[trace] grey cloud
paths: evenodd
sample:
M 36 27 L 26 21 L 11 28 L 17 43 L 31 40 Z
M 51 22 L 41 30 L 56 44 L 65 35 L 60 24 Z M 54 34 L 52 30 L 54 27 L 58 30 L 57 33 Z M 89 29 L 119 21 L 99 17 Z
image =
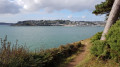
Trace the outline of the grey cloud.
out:
M 56 10 L 63 10 L 64 9 L 76 12 L 78 12 L 82 10 L 87 10 L 85 9 L 89 10 L 93 10 L 95 5 L 105 0 L 18 0 L 19 5 L 21 5 L 25 10 L 30 11 L 34 11 L 38 10 L 43 9 L 48 12 L 52 12 Z
M 97 4 L 105 0 L 0 0 L 0 14 L 12 14 L 19 13 L 21 11 L 29 11 L 27 12 L 36 11 L 43 10 L 47 12 L 52 12 L 62 10 L 64 9 L 69 10 L 75 12 L 79 12 L 83 10 L 93 10 L 96 3 Z
M 20 6 L 15 3 L 15 2 L 7 0 L 0 0 L 0 14 L 13 14 L 21 12 L 20 11 Z

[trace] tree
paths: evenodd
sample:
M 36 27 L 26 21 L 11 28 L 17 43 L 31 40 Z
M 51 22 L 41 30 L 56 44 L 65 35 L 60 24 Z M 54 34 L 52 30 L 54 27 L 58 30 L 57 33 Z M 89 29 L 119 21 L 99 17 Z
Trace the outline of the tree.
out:
M 115 0 L 111 10 L 109 16 L 108 20 L 107 20 L 105 28 L 101 37 L 101 40 L 105 40 L 106 39 L 105 36 L 112 25 L 113 24 L 115 23 L 118 18 L 120 10 L 120 0 Z
M 102 14 L 107 14 L 107 16 L 110 12 L 113 4 L 115 0 L 105 0 L 107 1 L 103 2 L 102 3 L 95 6 L 95 11 L 94 9 L 93 14 L 97 14 L 95 15 Z
M 96 15 L 99 15 L 106 14 L 106 20 L 107 20 L 111 10 L 114 2 L 116 0 L 105 0 L 105 2 L 100 3 L 102 4 L 97 4 L 95 7 L 95 9 L 92 13 Z M 118 19 L 120 19 L 120 12 L 119 15 Z

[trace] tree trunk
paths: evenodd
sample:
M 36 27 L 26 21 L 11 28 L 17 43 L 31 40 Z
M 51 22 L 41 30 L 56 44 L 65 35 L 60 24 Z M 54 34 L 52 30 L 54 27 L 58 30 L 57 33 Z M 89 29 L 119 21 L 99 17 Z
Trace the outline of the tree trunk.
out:
M 108 19 L 106 23 L 106 25 L 102 34 L 101 39 L 101 40 L 105 40 L 106 39 L 105 35 L 109 32 L 108 31 L 112 25 L 113 24 L 115 23 L 118 18 L 120 11 L 120 0 L 115 0 L 111 11 Z

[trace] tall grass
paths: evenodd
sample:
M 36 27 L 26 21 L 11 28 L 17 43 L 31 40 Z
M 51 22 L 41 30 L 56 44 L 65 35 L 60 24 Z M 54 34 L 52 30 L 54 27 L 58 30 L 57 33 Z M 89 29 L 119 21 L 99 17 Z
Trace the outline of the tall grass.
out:
M 66 58 L 77 52 L 79 49 L 80 51 L 81 46 L 82 48 L 83 46 L 81 43 L 81 42 L 72 43 L 72 44 L 63 45 L 58 48 L 55 48 L 44 50 L 32 52 L 29 52 L 29 51 L 27 47 L 18 45 L 17 41 L 18 42 L 17 40 L 15 45 L 11 45 L 11 44 L 12 43 L 7 41 L 7 35 L 4 39 L 0 38 L 1 43 L 0 50 L 0 67 L 50 67 L 48 66 L 56 67 Z
M 0 51 L 0 66 L 6 67 L 11 66 L 9 67 L 20 65 L 24 65 L 20 62 L 23 62 L 23 58 L 27 57 L 28 56 L 28 52 L 27 48 L 26 48 L 22 46 L 18 46 L 17 42 L 16 40 L 16 44 L 12 46 L 11 47 L 11 42 L 9 42 L 7 41 L 7 37 L 6 35 L 5 39 L 0 38 L 1 42 Z

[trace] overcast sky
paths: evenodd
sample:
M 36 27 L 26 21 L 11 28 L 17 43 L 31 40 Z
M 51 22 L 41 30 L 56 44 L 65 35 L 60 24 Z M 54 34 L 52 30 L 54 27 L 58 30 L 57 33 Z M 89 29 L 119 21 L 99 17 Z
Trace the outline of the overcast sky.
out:
M 39 20 L 43 19 L 48 20 L 54 20 L 58 19 L 69 20 L 74 20 L 79 21 L 77 20 L 86 21 L 102 21 L 106 18 L 105 17 L 104 15 L 95 16 L 92 12 L 95 8 L 94 6 L 97 4 L 98 4 L 104 1 L 105 0 L 0 0 L 0 22 L 9 22 L 16 23 L 17 21 L 24 20 Z

